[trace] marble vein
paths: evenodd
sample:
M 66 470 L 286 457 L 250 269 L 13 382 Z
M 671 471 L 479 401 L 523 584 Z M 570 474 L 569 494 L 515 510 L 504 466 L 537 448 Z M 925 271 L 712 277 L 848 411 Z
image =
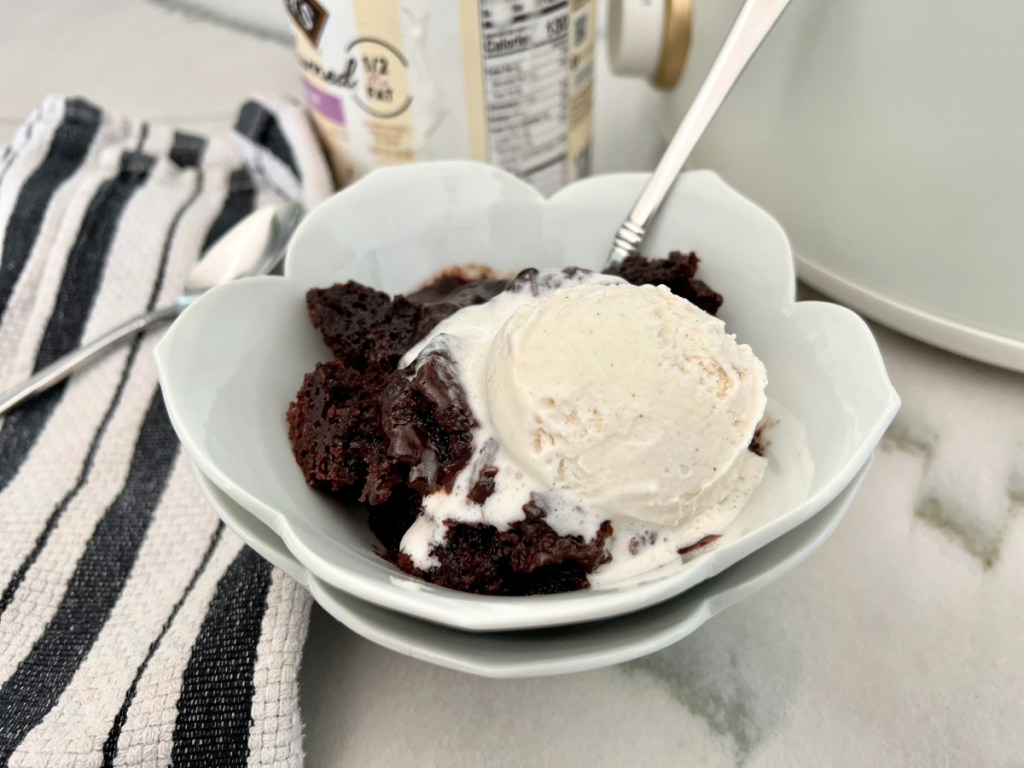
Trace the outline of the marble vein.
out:
M 900 451 L 919 457 L 923 464 L 922 480 L 913 509 L 914 516 L 945 534 L 987 571 L 998 562 L 1008 530 L 1024 503 L 1021 460 L 1022 450 L 1013 450 L 1008 456 L 1016 461 L 1007 467 L 991 466 L 991 471 L 980 476 L 963 472 L 960 451 L 956 461 L 944 460 L 941 444 L 944 439 L 956 440 L 956 429 L 946 429 L 943 438 L 927 425 L 914 417 L 900 415 L 882 442 L 883 450 Z M 953 476 L 961 486 L 960 492 L 949 493 L 949 480 Z M 972 487 L 980 483 L 986 484 L 974 489 L 973 504 L 970 498 Z
M 921 464 L 922 470 L 913 503 L 913 519 L 942 534 L 987 573 L 1000 562 L 1010 530 L 1017 524 L 1024 494 L 1024 381 L 1020 375 L 937 352 L 892 335 L 892 342 L 901 349 L 902 354 L 890 357 L 890 374 L 898 391 L 911 393 L 882 443 L 882 449 L 913 455 Z
M 645 676 L 666 690 L 672 698 L 693 715 L 706 722 L 711 732 L 732 743 L 736 765 L 744 765 L 756 754 L 760 745 L 776 731 L 787 717 L 790 701 L 800 678 L 800 664 L 789 637 L 779 632 L 769 623 L 751 619 L 763 606 L 747 611 L 726 612 L 682 642 L 660 652 L 625 664 L 620 669 L 629 676 Z M 772 610 L 772 602 L 762 603 L 766 610 Z

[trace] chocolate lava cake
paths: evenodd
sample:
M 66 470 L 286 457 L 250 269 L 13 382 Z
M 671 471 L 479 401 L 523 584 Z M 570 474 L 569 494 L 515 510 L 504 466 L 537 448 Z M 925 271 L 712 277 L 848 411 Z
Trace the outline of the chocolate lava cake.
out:
M 592 540 L 558 534 L 545 520 L 545 511 L 536 497 L 524 505 L 524 518 L 503 531 L 489 525 L 448 522 L 445 545 L 432 551 L 440 565 L 429 571 L 419 571 L 400 549 L 402 537 L 416 518 L 424 495 L 451 491 L 454 478 L 472 458 L 474 421 L 450 357 L 442 350 L 430 354 L 417 365 L 398 369 L 399 358 L 440 322 L 464 306 L 481 303 L 506 289 L 537 290 L 537 270 L 525 270 L 511 281 L 490 278 L 466 279 L 453 269 L 414 294 L 393 297 L 352 281 L 309 291 L 306 298 L 310 318 L 335 357 L 307 374 L 287 414 L 292 450 L 310 486 L 349 503 L 364 503 L 369 511 L 369 526 L 382 544 L 381 554 L 403 570 L 444 587 L 491 595 L 519 595 L 561 592 L 588 587 L 587 574 L 611 559 L 603 544 L 612 533 L 612 524 L 605 520 Z M 723 298 L 695 276 L 699 262 L 695 254 L 672 253 L 665 259 L 649 260 L 635 253 L 610 272 L 634 284 L 661 284 L 714 316 Z M 494 487 L 494 467 L 478 466 L 467 502 L 481 505 Z

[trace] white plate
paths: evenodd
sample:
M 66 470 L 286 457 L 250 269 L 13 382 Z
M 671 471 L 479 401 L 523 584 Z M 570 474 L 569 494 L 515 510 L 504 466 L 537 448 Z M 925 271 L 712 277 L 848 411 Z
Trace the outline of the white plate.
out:
M 971 267 L 971 287 L 966 289 L 957 297 L 956 316 L 949 310 L 930 310 L 925 307 L 941 305 L 942 299 L 930 294 L 929 281 L 922 279 L 913 284 L 918 295 L 901 299 L 892 294 L 891 287 L 884 279 L 858 281 L 854 265 L 861 255 L 852 256 L 847 264 L 833 258 L 836 263 L 798 253 L 796 259 L 801 279 L 814 288 L 854 308 L 880 323 L 934 346 L 986 363 L 1024 372 L 1024 342 L 1008 334 L 986 330 L 993 301 L 988 290 L 978 286 L 986 281 L 998 282 L 1013 280 L 993 267 L 987 277 Z M 1024 313 L 1024 286 L 1019 286 L 1020 295 L 1016 304 L 1002 304 L 1005 314 L 1002 327 L 1011 327 L 1016 323 L 1019 330 L 1024 330 L 1024 319 L 1018 321 L 1012 317 Z M 960 266 L 944 269 L 936 265 L 928 272 L 950 274 Z
M 305 373 L 330 355 L 305 313 L 305 290 L 352 278 L 390 292 L 407 291 L 450 264 L 485 261 L 501 269 L 572 264 L 600 267 L 615 227 L 647 179 L 641 174 L 597 177 L 572 185 L 548 201 L 513 177 L 488 166 L 469 163 L 435 163 L 380 170 L 319 206 L 300 227 L 290 248 L 284 278 L 266 277 L 238 281 L 215 289 L 191 306 L 166 334 L 156 351 L 161 383 L 172 422 L 188 454 L 216 485 L 275 531 L 300 563 L 323 581 L 373 603 L 425 619 L 470 630 L 489 631 L 591 621 L 633 611 L 675 596 L 726 568 L 817 513 L 849 484 L 899 407 L 870 330 L 856 314 L 832 304 L 794 301 L 793 263 L 785 235 L 772 218 L 706 171 L 681 176 L 646 241 L 651 255 L 694 248 L 702 258 L 701 276 L 727 297 L 721 315 L 741 341 L 749 342 L 768 368 L 768 395 L 791 415 L 768 457 L 782 481 L 768 497 L 767 483 L 711 552 L 621 586 L 522 598 L 471 595 L 431 586 L 398 571 L 375 554 L 375 542 L 361 510 L 344 510 L 337 501 L 309 489 L 291 453 L 284 414 Z M 788 439 L 797 423 L 805 428 L 813 475 L 779 471 L 778 460 L 800 449 Z
M 255 551 L 307 587 L 318 604 L 342 624 L 363 637 L 393 651 L 443 667 L 492 678 L 522 678 L 585 671 L 631 660 L 652 653 L 683 639 L 720 612 L 760 590 L 809 556 L 832 534 L 851 503 L 867 471 L 866 465 L 837 497 L 814 517 L 719 575 L 677 597 L 628 616 L 598 622 L 514 633 L 472 633 L 425 622 L 367 603 L 322 582 L 306 570 L 269 528 L 223 493 L 196 468 L 199 485 L 223 521 Z

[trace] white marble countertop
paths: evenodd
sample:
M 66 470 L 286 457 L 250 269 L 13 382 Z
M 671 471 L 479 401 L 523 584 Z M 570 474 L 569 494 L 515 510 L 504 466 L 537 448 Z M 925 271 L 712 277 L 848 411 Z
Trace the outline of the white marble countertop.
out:
M 364 641 L 315 608 L 304 661 L 302 700 L 309 765 L 633 765 L 1024 765 L 1024 479 L 1024 377 L 960 359 L 880 328 L 875 333 L 904 404 L 846 518 L 829 542 L 793 571 L 664 652 L 621 666 L 563 677 L 513 681 L 483 680 L 405 658 Z M 245 97 L 255 92 L 298 92 L 298 76 L 290 46 L 274 20 L 282 11 L 275 0 L 260 0 L 249 24 L 230 20 L 243 1 L 142 0 L 102 3 L 65 0 L 58 4 L 11 4 L 0 27 L 0 145 L 47 92 L 81 94 L 110 109 L 195 130 L 223 130 Z M 599 90 L 596 165 L 604 170 L 648 168 L 657 152 L 655 138 L 635 135 L 639 121 L 608 121 L 611 106 L 606 88 Z M 640 86 L 619 91 L 615 112 L 641 115 L 653 105 L 650 92 Z

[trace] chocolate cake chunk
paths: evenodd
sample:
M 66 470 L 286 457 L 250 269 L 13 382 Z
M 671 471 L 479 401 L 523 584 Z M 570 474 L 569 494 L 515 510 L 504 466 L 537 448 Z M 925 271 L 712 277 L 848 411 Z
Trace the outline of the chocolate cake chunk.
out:
M 681 296 L 711 315 L 715 315 L 721 306 L 723 297 L 703 282 L 695 277 L 700 261 L 694 252 L 684 254 L 678 251 L 672 251 L 666 259 L 649 260 L 637 253 L 631 254 L 620 264 L 608 270 L 610 274 L 616 275 L 635 285 L 652 284 L 657 285 L 664 284 L 675 294 Z
M 441 312 L 446 317 L 458 309 L 487 301 L 503 291 L 508 286 L 508 280 L 493 278 L 470 281 L 454 275 L 446 275 L 417 291 L 408 295 L 407 299 L 411 302 L 433 308 L 433 312 Z
M 498 443 L 494 438 L 490 438 L 485 444 L 479 455 L 477 465 L 474 469 L 473 481 L 467 496 L 469 501 L 476 504 L 483 505 L 494 492 L 496 487 L 496 480 L 499 470 L 493 463 L 499 447 Z
M 718 540 L 722 536 L 719 534 L 710 534 L 706 535 L 696 542 L 688 546 L 679 549 L 678 553 L 685 557 L 691 555 L 697 551 L 706 547 Z
M 468 462 L 473 453 L 472 431 L 477 425 L 469 407 L 454 363 L 445 349 L 426 349 L 414 363 L 392 374 L 380 397 L 380 429 L 387 442 L 387 456 L 408 466 L 407 485 L 419 494 L 426 495 L 442 489 L 450 492 L 456 475 Z
M 498 595 L 548 594 L 586 588 L 588 584 L 586 574 L 612 559 L 603 544 L 614 532 L 609 521 L 604 522 L 593 540 L 586 541 L 576 536 L 560 536 L 544 521 L 545 513 L 534 499 L 524 506 L 525 519 L 512 524 L 507 531 L 500 531 L 492 526 L 449 522 L 445 545 L 433 552 L 440 562 L 439 568 L 424 572 L 418 570 L 407 556 L 400 555 L 398 563 L 402 569 L 440 586 L 481 594 Z
M 423 308 L 401 297 L 393 298 L 384 293 L 351 281 L 324 289 L 312 289 L 307 294 L 307 306 L 311 320 L 339 362 L 360 371 L 373 364 L 379 363 L 394 367 L 401 355 L 442 318 L 431 321 L 425 319 Z
M 444 289 L 439 285 L 431 285 L 407 297 L 393 297 L 352 281 L 322 289 L 312 289 L 307 292 L 306 302 L 311 321 L 323 337 L 325 342 L 339 360 L 350 367 L 361 369 L 372 363 L 386 363 L 393 368 L 401 356 L 440 322 L 463 307 L 484 302 L 504 289 L 508 280 L 486 280 L 469 283 L 453 275 L 443 278 Z
M 748 448 L 752 452 L 759 456 L 765 456 L 765 445 L 763 441 L 763 425 L 755 431 Z
M 401 554 L 399 549 L 401 540 L 420 512 L 422 496 L 403 483 L 394 487 L 386 500 L 380 503 L 368 505 L 368 525 L 371 531 L 383 546 L 382 555 L 391 562 L 397 563 Z
M 289 437 L 296 457 L 310 485 L 317 489 L 337 492 L 348 491 L 361 500 L 377 504 L 387 498 L 388 490 L 403 479 L 386 453 L 386 445 L 378 425 L 379 402 L 376 395 L 384 386 L 391 372 L 378 365 L 360 371 L 335 360 L 320 364 L 305 377 L 295 400 L 288 409 Z
M 390 438 L 382 433 L 380 393 L 385 389 L 401 356 L 439 322 L 463 306 L 483 302 L 502 289 L 508 281 L 486 280 L 479 286 L 456 277 L 447 278 L 448 291 L 421 295 L 418 301 L 388 295 L 351 281 L 306 293 L 308 314 L 336 359 L 322 364 L 306 376 L 296 398 L 288 410 L 289 435 L 296 458 L 312 487 L 337 493 L 346 492 L 374 505 L 385 502 L 394 486 L 408 481 L 408 467 L 387 452 Z

